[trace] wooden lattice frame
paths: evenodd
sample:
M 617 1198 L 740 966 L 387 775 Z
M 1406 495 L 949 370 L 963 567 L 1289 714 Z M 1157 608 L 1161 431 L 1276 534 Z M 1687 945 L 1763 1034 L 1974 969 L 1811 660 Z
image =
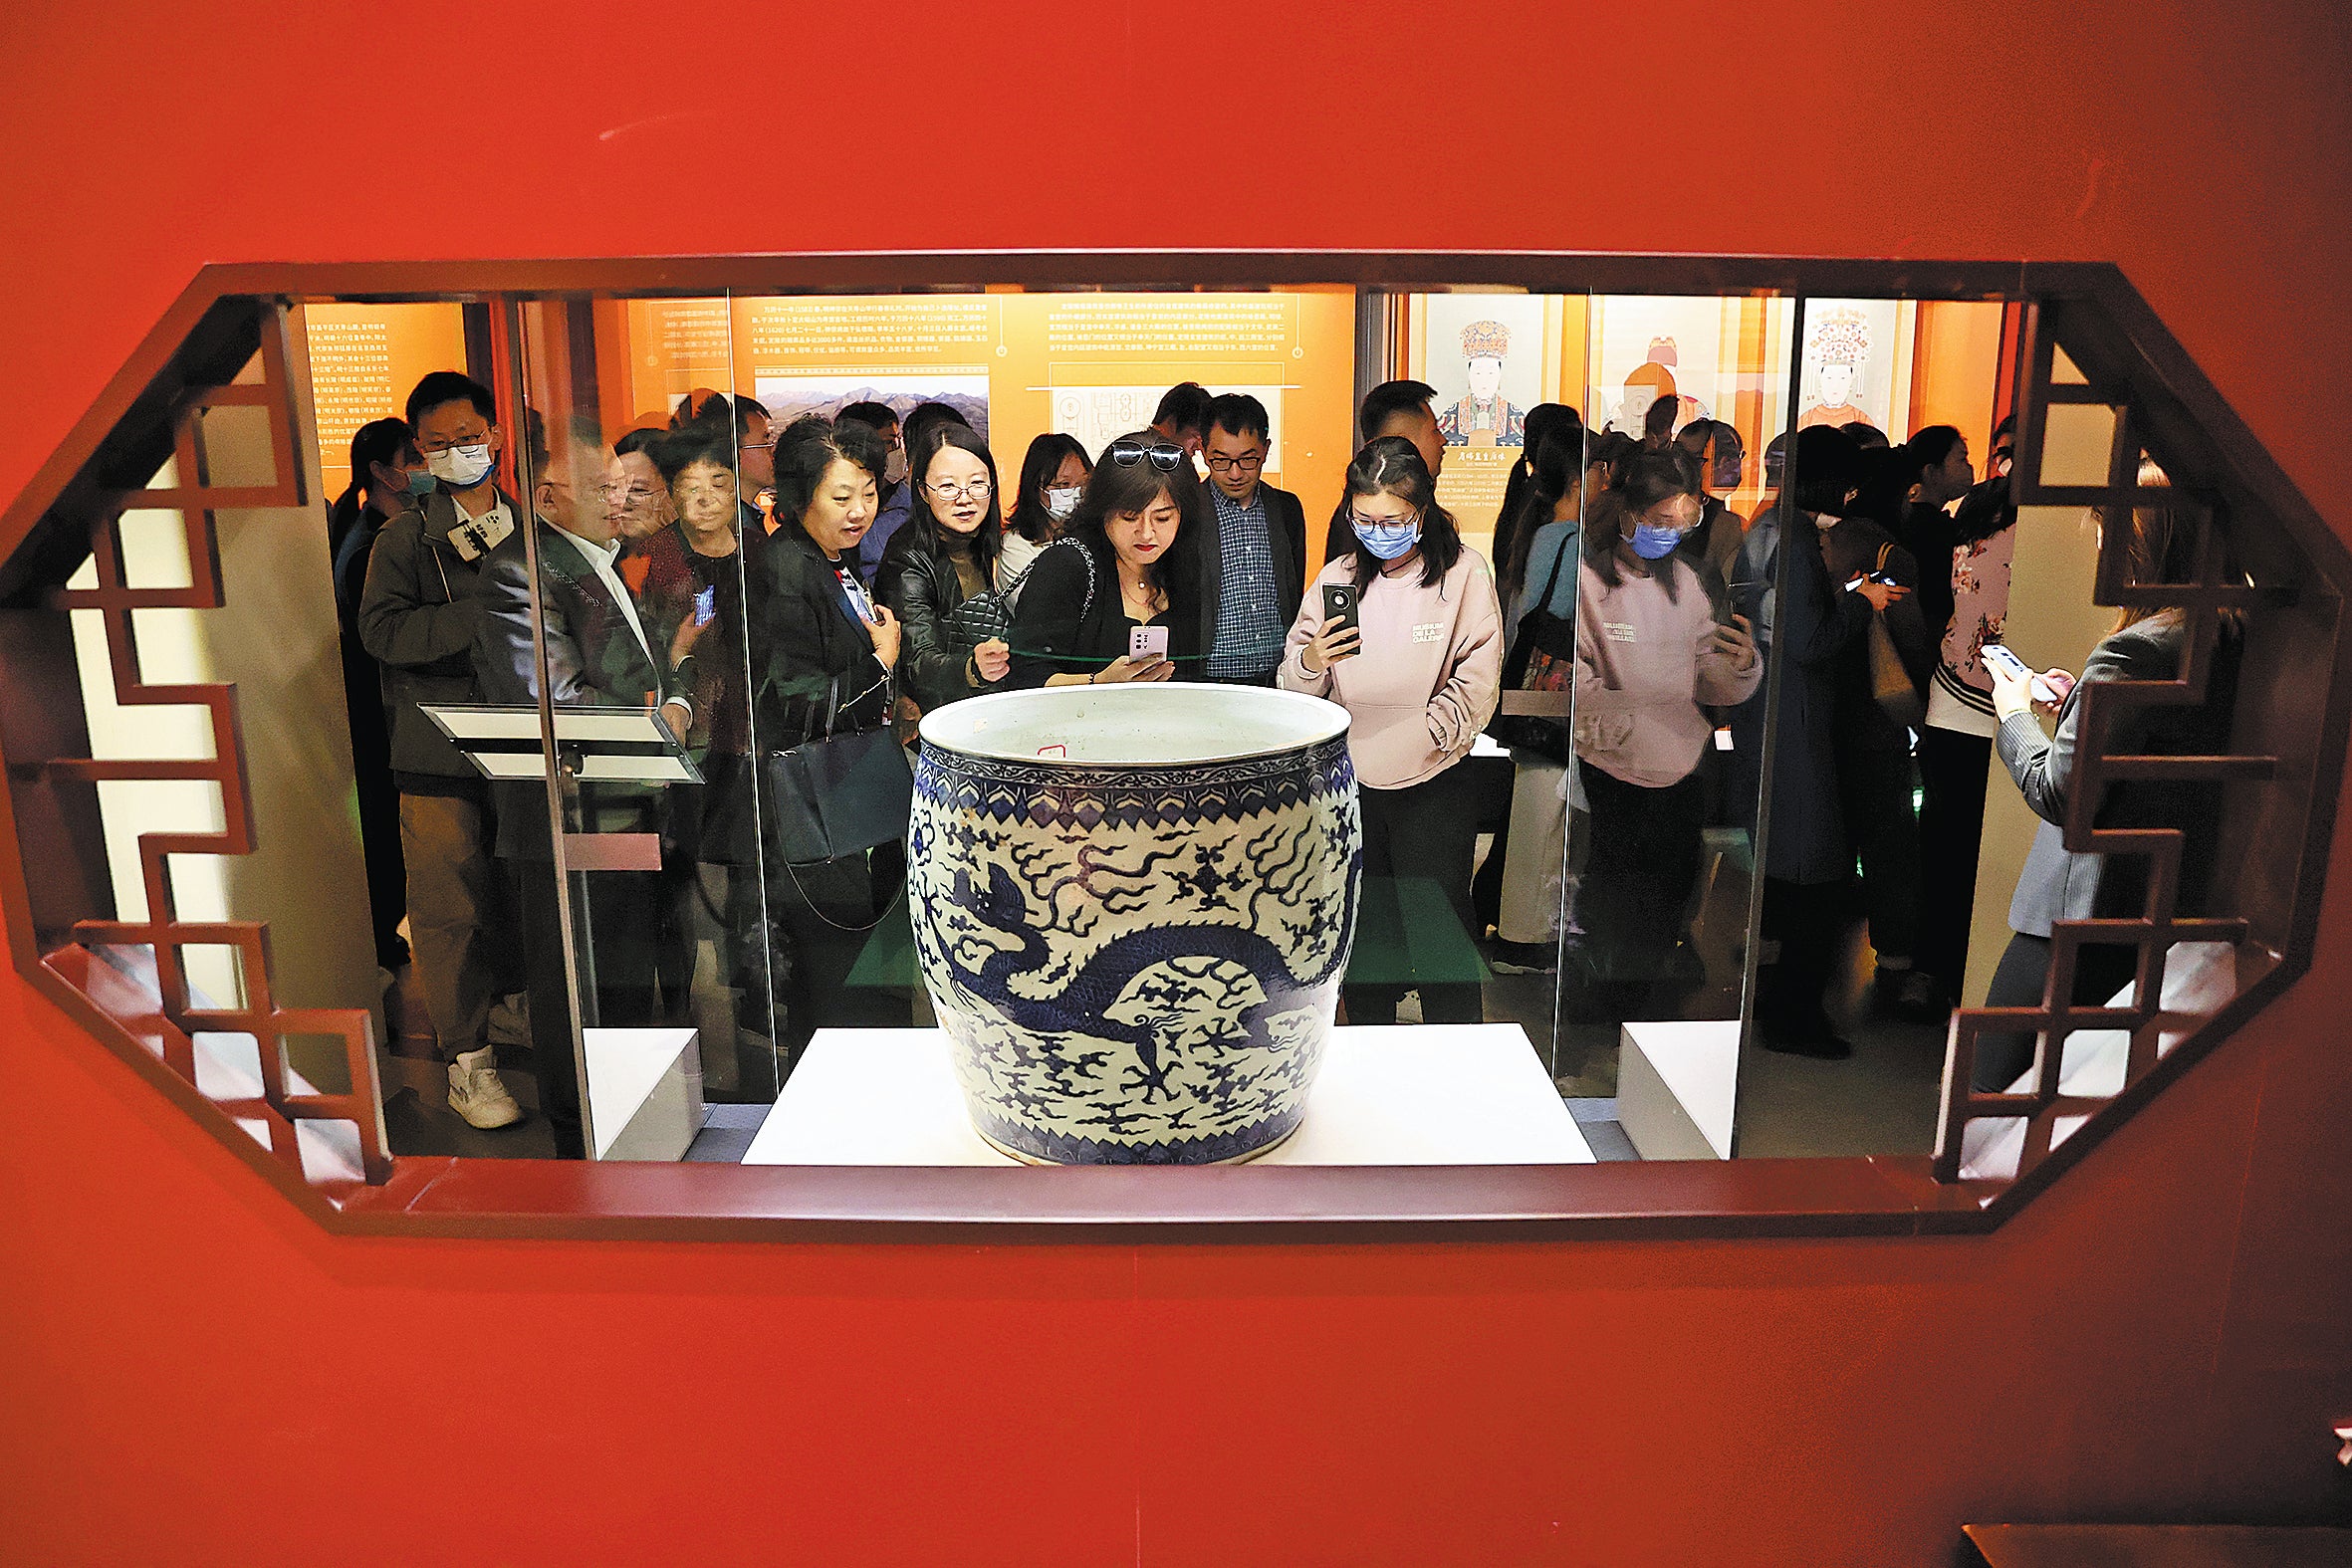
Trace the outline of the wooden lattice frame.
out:
M 225 605 L 215 514 L 227 510 L 307 507 L 306 460 L 298 441 L 285 320 L 271 311 L 262 317 L 256 378 L 190 389 L 179 399 L 174 437 L 176 485 L 113 492 L 95 509 L 90 536 L 97 587 L 57 589 L 51 600 L 59 608 L 96 610 L 102 617 L 116 703 L 125 707 L 199 706 L 207 711 L 213 754 L 209 759 L 55 759 L 46 766 L 56 778 L 78 781 L 180 781 L 209 783 L 220 790 L 223 827 L 219 832 L 142 832 L 137 839 L 146 918 L 77 921 L 73 933 L 84 949 L 129 948 L 152 965 L 155 1017 L 140 1033 L 141 1043 L 232 1123 L 249 1133 L 298 1178 L 305 1177 L 303 1122 L 344 1123 L 356 1128 L 359 1169 L 367 1181 L 385 1181 L 391 1172 L 370 1014 L 360 1009 L 287 1008 L 274 1003 L 268 923 L 256 920 L 197 921 L 180 918 L 167 862 L 172 855 L 249 855 L 256 835 L 237 694 L 231 684 L 154 685 L 141 675 L 134 612 L 143 608 L 216 609 Z M 267 417 L 275 479 L 267 485 L 213 485 L 201 429 L 204 412 L 229 407 L 259 407 Z M 121 517 L 132 512 L 177 512 L 182 523 L 191 581 L 180 587 L 134 587 L 127 581 Z M 249 1035 L 257 1045 L 260 1095 L 214 1094 L 197 1072 L 198 1033 Z M 231 947 L 238 955 L 245 998 L 240 1005 L 198 1007 L 191 996 L 181 949 L 197 945 Z M 294 1036 L 341 1038 L 350 1087 L 340 1094 L 295 1087 L 286 1041 Z M 83 955 L 68 955 L 75 983 L 86 991 L 99 982 Z
M 1976 1121 L 2025 1121 L 2015 1176 L 2022 1177 L 2049 1157 L 2058 1127 L 2109 1113 L 2157 1068 L 2169 1018 L 2160 1006 L 2169 953 L 2179 942 L 2244 943 L 2250 924 L 2241 916 L 2187 918 L 2177 912 L 2184 833 L 2181 827 L 2100 828 L 2094 819 L 2108 785 L 2160 780 L 2222 784 L 2272 779 L 2280 760 L 2269 754 L 2141 756 L 2107 752 L 2107 742 L 2137 710 L 2204 704 L 2225 610 L 2251 611 L 2279 594 L 2227 571 L 2230 517 L 2224 504 L 2183 484 L 2144 489 L 2139 478 L 2144 453 L 2172 474 L 2128 387 L 2059 368 L 2063 349 L 2044 311 L 2027 310 L 2020 348 L 2011 494 L 2017 508 L 2094 509 L 2111 518 L 2128 517 L 2135 507 L 2163 506 L 2195 534 L 2197 567 L 2188 583 L 2140 584 L 2130 581 L 2129 530 L 2103 530 L 2092 600 L 2095 604 L 2183 610 L 2189 632 L 2177 680 L 2102 682 L 2082 687 L 2077 716 L 2078 746 L 2061 827 L 2066 850 L 2145 858 L 2149 868 L 2146 907 L 2134 916 L 2055 922 L 2045 994 L 2037 1007 L 1961 1008 L 1952 1019 L 1935 1168 L 1940 1181 L 1961 1180 L 1967 1128 Z M 2102 406 L 2114 414 L 2105 481 L 2095 485 L 2052 484 L 2043 477 L 2051 407 Z M 2059 1091 L 2068 1034 L 2089 1029 L 2127 1030 L 2130 1040 L 2122 1083 L 2113 1095 L 2073 1095 Z M 2080 951 L 2091 946 L 2130 946 L 2135 952 L 2133 1003 L 2127 1007 L 2071 1003 Z M 1972 1080 L 1981 1037 L 2031 1031 L 2035 1037 L 2032 1086 L 2022 1093 L 1976 1091 Z
M 89 749 L 45 696 L 76 679 L 60 625 L 0 620 L 0 739 L 13 760 L 0 822 L 24 856 L 0 867 L 0 901 L 17 970 L 324 1226 L 348 1233 L 733 1239 L 936 1235 L 1182 1238 L 1278 1225 L 1292 1237 L 1972 1233 L 1990 1230 L 2084 1158 L 2138 1107 L 2309 967 L 2352 709 L 2352 644 L 2340 621 L 2352 557 L 2115 268 L 2095 263 L 1919 262 L 1531 253 L 1191 252 L 1094 251 L 217 266 L 204 268 L 0 520 L 0 608 L 21 609 L 73 567 L 131 505 L 186 507 L 202 604 L 218 603 L 211 510 L 288 503 L 305 489 L 295 453 L 270 487 L 207 488 L 135 494 L 176 446 L 186 467 L 194 411 L 241 402 L 296 410 L 275 436 L 304 425 L 303 390 L 284 375 L 301 348 L 281 308 L 292 301 L 477 299 L 503 313 L 521 299 L 1011 289 L 1492 288 L 1547 293 L 1741 293 L 2023 302 L 2100 387 L 2144 424 L 2177 480 L 2188 474 L 2238 550 L 2273 539 L 2271 581 L 2305 576 L 2293 690 L 2268 715 L 2283 769 L 2262 790 L 2273 849 L 2240 909 L 2269 965 L 2222 1009 L 2012 1181 L 1952 1180 L 1956 1158 L 1746 1160 L 1625 1166 L 1203 1171 L 1022 1171 L 694 1167 L 403 1157 L 383 1162 L 371 1052 L 359 1049 L 348 1097 L 291 1096 L 282 1070 L 251 1100 L 207 1101 L 186 1070 L 191 1027 L 242 1027 L 281 1050 L 288 1034 L 361 1032 L 269 1006 L 267 941 L 253 927 L 156 921 L 103 921 L 105 865 L 86 851 L 96 777 L 212 778 L 210 766 L 243 771 L 233 738 L 210 763 L 140 774 L 22 767 Z M 164 1007 L 157 976 L 107 961 L 94 933 L 229 942 L 264 985 L 235 1015 Z M 286 1134 L 325 1116 L 358 1126 L 370 1184 L 308 1180 Z M 197 836 L 199 854 L 252 844 L 250 804 L 222 781 L 225 832 Z M 233 693 L 187 687 L 212 716 L 216 735 L 235 736 Z M 178 601 L 129 597 L 118 569 L 105 617 L 119 643 L 131 605 Z M 2019 1110 L 1965 1099 L 1942 1147 L 1956 1151 L 1964 1122 Z M 2037 345 L 2021 410 L 2030 425 L 2051 358 Z M 2162 910 L 2134 925 L 2134 939 L 2190 933 Z M 2180 760 L 2112 759 L 2108 780 Z M 137 660 L 112 646 L 118 691 Z M 241 390 L 259 343 L 262 392 Z M 141 842 L 151 896 L 162 855 Z M 2113 1021 L 2083 1010 L 2059 1025 Z

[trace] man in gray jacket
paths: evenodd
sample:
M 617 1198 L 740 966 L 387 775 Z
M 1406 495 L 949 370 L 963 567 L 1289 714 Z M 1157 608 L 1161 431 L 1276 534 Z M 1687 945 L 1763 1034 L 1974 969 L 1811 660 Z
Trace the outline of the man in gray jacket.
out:
M 518 528 L 481 562 L 473 662 L 485 700 L 502 704 L 537 704 L 542 647 L 554 705 L 658 710 L 677 737 L 692 731 L 690 638 L 683 630 L 665 639 L 648 623 L 618 570 L 627 482 L 591 420 L 558 431 L 562 445 L 533 461 L 538 593 L 533 592 L 531 536 Z M 586 1158 L 565 947 L 578 936 L 580 1021 L 585 1025 L 649 1026 L 669 1021 L 681 1008 L 693 965 L 664 909 L 678 871 L 600 870 L 583 880 L 568 931 L 558 914 L 547 787 L 537 781 L 500 784 L 496 851 L 512 870 L 532 1000 L 529 1009 L 540 1106 L 561 1158 Z M 578 784 L 566 808 L 581 830 L 665 832 L 664 791 L 636 784 Z M 723 461 L 733 458 L 724 434 L 709 449 Z
M 472 657 L 481 610 L 476 587 L 481 561 L 518 527 L 522 511 L 493 481 L 503 442 L 491 391 L 459 372 L 438 370 L 422 378 L 407 400 L 406 414 L 437 488 L 386 523 L 371 552 L 356 620 L 362 645 L 381 666 L 407 881 L 407 904 L 414 962 L 449 1076 L 450 1107 L 476 1128 L 493 1129 L 518 1122 L 523 1114 L 497 1073 L 488 1030 L 493 1005 L 504 990 L 495 934 L 507 928 L 501 873 L 492 852 L 492 802 L 485 779 L 418 707 L 423 703 L 475 703 L 483 700 Z

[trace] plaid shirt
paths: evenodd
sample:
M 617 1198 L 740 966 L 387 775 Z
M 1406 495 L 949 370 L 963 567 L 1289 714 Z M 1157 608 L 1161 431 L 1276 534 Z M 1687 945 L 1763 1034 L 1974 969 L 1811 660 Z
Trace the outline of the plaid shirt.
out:
M 1210 678 L 1260 678 L 1276 670 L 1283 655 L 1290 622 L 1280 602 L 1263 485 L 1254 490 L 1248 505 L 1236 504 L 1215 484 L 1208 486 L 1217 516 L 1222 566 L 1215 638 L 1204 671 Z

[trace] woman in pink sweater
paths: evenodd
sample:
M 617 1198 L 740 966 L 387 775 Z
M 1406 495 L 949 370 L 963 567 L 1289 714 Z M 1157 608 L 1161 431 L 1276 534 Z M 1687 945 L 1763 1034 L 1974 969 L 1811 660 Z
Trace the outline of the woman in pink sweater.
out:
M 1322 696 L 1350 710 L 1349 752 L 1357 775 L 1363 822 L 1366 900 L 1395 892 L 1398 877 L 1434 880 L 1467 938 L 1473 934 L 1470 885 L 1478 817 L 1472 784 L 1459 766 L 1498 706 L 1503 648 L 1498 594 L 1486 561 L 1462 545 L 1453 519 L 1436 501 L 1430 471 L 1411 443 L 1394 437 L 1372 441 L 1357 454 L 1345 475 L 1346 515 L 1357 543 L 1354 551 L 1329 562 L 1307 590 L 1277 675 L 1282 688 Z M 1475 978 L 1421 983 L 1424 1021 L 1481 1021 L 1484 1009 Z M 1370 984 L 1342 988 L 1350 1023 L 1393 1023 L 1404 985 Z M 1356 594 L 1359 625 L 1325 624 L 1324 588 L 1345 586 Z
M 1585 991 L 1579 1009 L 1595 1017 L 1630 1018 L 1666 968 L 1681 931 L 1682 911 L 1699 874 L 1706 801 L 1698 767 L 1714 728 L 1705 706 L 1735 706 L 1756 692 L 1765 672 L 1745 620 L 1714 600 L 1716 589 L 1675 549 L 1702 519 L 1704 502 L 1697 461 L 1672 446 L 1634 458 L 1618 493 L 1624 503 L 1613 526 L 1587 523 L 1579 589 L 1573 731 L 1579 776 L 1590 810 L 1590 853 L 1574 899 L 1580 963 L 1568 968 Z

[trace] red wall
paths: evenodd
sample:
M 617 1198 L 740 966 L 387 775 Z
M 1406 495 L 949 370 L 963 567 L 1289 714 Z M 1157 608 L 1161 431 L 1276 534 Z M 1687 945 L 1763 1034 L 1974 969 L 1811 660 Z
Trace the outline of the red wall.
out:
M 1942 1563 L 1967 1517 L 2344 1518 L 2349 1496 L 2324 1422 L 2352 1418 L 2352 1064 L 2341 1045 L 2352 987 L 2346 832 L 2318 971 L 2016 1224 L 1976 1242 L 1334 1247 L 657 1247 L 330 1241 L 11 979 L 0 1005 L 0 1563 L 567 1563 L 686 1560 L 1218 1564 Z M 1045 3 L 689 9 L 578 0 L 527 27 L 488 8 L 87 4 L 9 7 L 0 37 L 0 209 L 11 232 L 0 299 L 0 498 L 13 494 L 202 261 L 1041 245 L 1506 247 L 2109 259 L 2120 263 L 2335 525 L 2348 533 L 2340 383 L 2352 355 L 2352 55 L 2331 0 L 2194 8 L 2172 0 L 1953 4 L 1934 16 L 1820 0 L 1733 7 L 1486 8 L 1267 0 L 1231 11 Z

